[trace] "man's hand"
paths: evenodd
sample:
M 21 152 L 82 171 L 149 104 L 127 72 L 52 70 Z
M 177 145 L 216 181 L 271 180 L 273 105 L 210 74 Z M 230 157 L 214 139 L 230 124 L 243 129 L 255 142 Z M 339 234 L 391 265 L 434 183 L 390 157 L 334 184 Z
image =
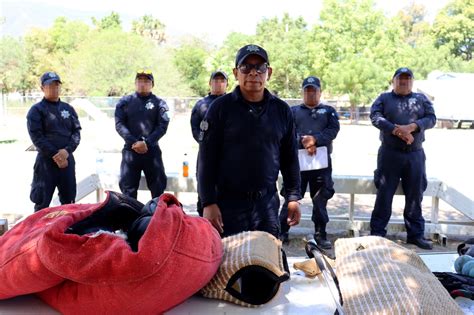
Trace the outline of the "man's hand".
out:
M 68 166 L 68 162 L 67 160 L 69 156 L 69 155 L 68 151 L 64 149 L 61 149 L 52 157 L 54 162 L 58 165 L 59 168 L 65 168 Z
M 145 141 L 136 141 L 132 146 L 132 150 L 139 154 L 143 154 L 147 153 L 148 149 Z
M 307 151 L 310 156 L 314 155 L 316 152 L 316 138 L 310 135 L 305 135 L 301 137 L 301 142 L 303 146 Z
M 404 125 L 395 125 L 396 129 L 397 129 L 403 133 L 408 133 L 410 134 L 414 132 L 418 129 L 418 127 L 416 123 L 410 123 L 412 124 Z
M 304 148 L 307 149 L 307 148 L 312 146 L 316 146 L 316 141 L 315 137 L 314 137 L 310 135 L 305 135 L 301 137 L 301 142 Z
M 203 208 L 203 217 L 209 220 L 212 225 L 216 228 L 218 232 L 222 234 L 224 232 L 223 227 L 223 222 L 221 212 L 217 204 L 212 204 Z
M 316 146 L 312 146 L 307 148 L 306 149 L 306 150 L 308 154 L 308 155 L 312 156 L 312 155 L 316 154 L 317 150 L 317 147 Z
M 405 125 L 395 125 L 395 127 L 393 131 L 392 130 L 392 134 L 398 137 L 409 145 L 413 144 L 414 138 L 412 132 L 416 131 L 418 127 L 415 123 L 411 123 L 413 124 Z
M 67 168 L 68 166 L 68 161 L 67 159 L 61 162 L 57 163 L 56 163 L 60 169 Z
M 299 224 L 301 217 L 301 212 L 299 208 L 299 203 L 296 201 L 289 201 L 288 206 L 288 211 L 287 222 L 289 226 L 294 226 L 298 224 Z

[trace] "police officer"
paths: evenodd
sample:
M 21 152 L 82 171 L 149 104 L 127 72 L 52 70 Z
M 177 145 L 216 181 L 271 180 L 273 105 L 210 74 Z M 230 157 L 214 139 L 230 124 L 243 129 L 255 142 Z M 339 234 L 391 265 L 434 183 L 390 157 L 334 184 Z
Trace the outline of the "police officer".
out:
M 209 82 L 210 92 L 207 96 L 199 100 L 195 105 L 192 110 L 190 123 L 194 140 L 195 139 L 199 144 L 200 124 L 204 118 L 210 105 L 214 100 L 220 96 L 225 94 L 227 89 L 228 81 L 228 77 L 226 73 L 220 70 L 218 70 L 211 73 Z M 203 209 L 201 205 L 199 197 L 198 198 L 197 207 L 197 211 L 201 217 L 203 214 Z
M 381 145 L 378 152 L 377 163 L 377 168 L 374 173 L 374 181 L 377 188 L 377 194 L 375 204 L 370 223 L 372 235 L 385 236 L 387 225 L 391 215 L 393 197 L 401 178 L 402 187 L 405 195 L 404 219 L 407 232 L 407 242 L 424 249 L 432 249 L 432 243 L 424 239 L 424 222 L 421 205 L 424 192 L 427 186 L 427 181 L 425 167 L 425 155 L 422 145 L 425 139 L 424 131 L 435 126 L 436 118 L 432 104 L 425 95 L 412 92 L 414 75 L 409 68 L 400 68 L 395 71 L 392 79 L 393 89 L 390 93 L 383 93 L 376 99 L 371 108 L 370 117 L 373 125 L 380 130 Z
M 76 191 L 75 162 L 73 154 L 80 142 L 80 132 L 81 128 L 77 114 L 73 107 L 66 103 L 61 101 L 59 97 L 61 90 L 61 80 L 56 72 L 46 72 L 41 77 L 41 88 L 44 94 L 44 99 L 32 106 L 27 115 L 27 126 L 30 137 L 38 152 L 34 166 L 34 172 L 30 196 L 31 200 L 35 205 L 33 210 L 37 211 L 49 206 L 56 187 L 58 188 L 58 193 L 61 204 L 75 203 Z
M 123 194 L 131 197 L 136 198 L 142 171 L 144 172 L 148 187 L 151 192 L 152 198 L 158 197 L 165 191 L 167 180 L 162 159 L 162 154 L 158 144 L 158 140 L 165 135 L 169 124 L 168 107 L 165 101 L 156 96 L 151 92 L 154 85 L 154 78 L 151 70 L 140 70 L 136 72 L 135 82 L 136 92 L 121 99 L 116 106 L 115 115 L 115 121 L 116 129 L 120 136 L 126 141 L 122 153 L 122 157 L 119 186 Z
M 263 48 L 256 45 L 246 45 L 237 52 L 233 73 L 239 84 L 231 93 L 220 97 L 214 101 L 201 125 L 202 139 L 200 146 L 198 176 L 198 188 L 204 211 L 204 215 L 224 237 L 243 231 L 252 230 L 260 230 L 268 232 L 278 238 L 279 232 L 279 223 L 278 219 L 279 199 L 276 189 L 276 183 L 280 169 L 286 185 L 288 205 L 289 225 L 299 224 L 300 216 L 299 203 L 300 195 L 300 182 L 296 140 L 293 119 L 289 106 L 284 102 L 270 93 L 265 87 L 266 82 L 271 76 L 272 72 L 267 53 Z
M 200 124 L 204 118 L 210 105 L 214 100 L 220 96 L 225 94 L 227 89 L 228 81 L 228 76 L 224 71 L 218 70 L 211 73 L 209 84 L 210 90 L 209 94 L 205 97 L 196 102 L 192 110 L 190 123 L 194 140 L 195 139 L 199 144 Z
M 328 154 L 328 167 L 322 169 L 303 171 L 301 173 L 301 193 L 303 197 L 309 183 L 310 189 L 310 194 L 313 204 L 312 217 L 315 227 L 315 233 L 314 237 L 317 242 L 323 249 L 331 249 L 331 243 L 327 239 L 326 226 L 329 220 L 326 206 L 328 201 L 334 194 L 332 175 L 332 167 L 330 155 L 332 151 L 332 142 L 336 137 L 340 128 L 338 116 L 334 108 L 320 102 L 321 92 L 321 83 L 319 78 L 312 76 L 305 78 L 302 84 L 303 96 L 303 104 L 291 107 L 296 127 L 297 139 L 299 149 L 305 149 L 309 155 L 314 155 L 319 147 L 326 146 Z M 282 231 L 281 238 L 284 242 L 288 242 L 288 232 L 290 227 L 287 223 L 287 203 L 285 202 L 282 207 L 280 214 L 280 222 Z

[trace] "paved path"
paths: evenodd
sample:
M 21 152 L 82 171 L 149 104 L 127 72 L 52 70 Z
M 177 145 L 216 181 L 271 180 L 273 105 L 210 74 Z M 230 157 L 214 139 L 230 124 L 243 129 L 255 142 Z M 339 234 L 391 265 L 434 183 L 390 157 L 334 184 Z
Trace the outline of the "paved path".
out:
M 0 127 L 1 140 L 11 139 L 16 141 L 8 144 L 0 144 L 0 189 L 2 201 L 0 208 L 0 216 L 8 215 L 10 221 L 32 212 L 32 204 L 29 200 L 29 189 L 31 181 L 35 152 L 24 152 L 30 143 L 26 129 L 26 120 L 22 115 L 8 118 Z M 474 129 L 455 130 L 433 129 L 426 132 L 427 140 L 425 144 L 427 159 L 427 172 L 429 177 L 436 177 L 474 199 L 474 185 L 470 182 L 474 175 L 472 164 L 472 148 Z M 113 172 L 117 172 L 120 164 L 120 152 L 123 140 L 115 133 L 113 120 L 99 124 L 81 117 L 83 128 L 81 144 L 75 154 L 77 163 L 77 179 L 79 180 L 95 172 L 98 167 Z M 379 145 L 377 129 L 367 125 L 343 125 L 334 145 L 333 162 L 334 173 L 340 175 L 372 175 L 375 167 L 377 151 Z M 190 174 L 194 174 L 198 147 L 191 135 L 189 124 L 189 113 L 177 114 L 172 118 L 167 135 L 160 141 L 167 172 L 179 173 L 185 152 L 190 163 Z M 370 215 L 372 208 L 374 196 L 361 196 L 356 197 L 356 215 Z M 336 195 L 329 203 L 330 214 L 340 214 L 348 208 L 348 195 Z M 440 219 L 454 218 L 463 218 L 460 214 L 441 201 L 440 208 Z M 180 201 L 189 209 L 195 209 L 196 194 L 181 194 Z M 403 195 L 394 199 L 394 216 L 400 216 L 403 205 Z M 149 200 L 148 192 L 140 192 L 139 198 L 143 203 Z M 310 200 L 306 199 L 303 206 L 303 211 L 310 213 Z M 428 211 L 431 204 L 430 198 L 425 198 L 423 210 Z M 92 196 L 82 202 L 94 202 Z M 95 165 L 97 160 L 104 161 L 100 166 Z

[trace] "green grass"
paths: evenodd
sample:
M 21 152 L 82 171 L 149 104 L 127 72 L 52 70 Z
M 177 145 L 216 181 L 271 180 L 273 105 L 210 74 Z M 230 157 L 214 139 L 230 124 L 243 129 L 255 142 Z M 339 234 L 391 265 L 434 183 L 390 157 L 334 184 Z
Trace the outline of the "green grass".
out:
M 9 144 L 17 142 L 17 139 L 9 139 L 5 140 L 0 140 L 0 144 Z

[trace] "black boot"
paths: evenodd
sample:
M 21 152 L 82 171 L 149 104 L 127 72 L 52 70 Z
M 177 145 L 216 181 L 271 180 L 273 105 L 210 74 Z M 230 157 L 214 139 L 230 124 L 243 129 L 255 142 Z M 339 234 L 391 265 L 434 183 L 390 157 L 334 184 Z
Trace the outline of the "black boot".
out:
M 283 232 L 281 233 L 280 234 L 279 238 L 282 242 L 282 243 L 286 245 L 289 244 L 289 233 L 287 232 Z
M 423 238 L 424 237 L 419 237 L 417 238 L 407 238 L 407 243 L 416 245 L 418 247 L 422 249 L 431 250 L 432 250 L 433 246 L 431 241 L 428 241 Z
M 326 224 L 315 227 L 315 231 L 314 238 L 316 242 L 321 248 L 326 249 L 332 249 L 332 245 L 330 241 L 327 238 L 326 228 Z

